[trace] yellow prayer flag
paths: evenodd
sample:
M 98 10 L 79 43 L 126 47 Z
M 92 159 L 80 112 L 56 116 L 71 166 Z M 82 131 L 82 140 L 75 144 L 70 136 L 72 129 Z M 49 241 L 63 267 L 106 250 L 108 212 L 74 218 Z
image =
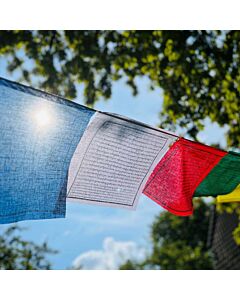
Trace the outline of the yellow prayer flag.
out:
M 221 203 L 230 202 L 237 202 L 239 201 L 240 203 L 240 184 L 230 193 L 225 195 L 221 195 L 217 197 L 217 202 Z

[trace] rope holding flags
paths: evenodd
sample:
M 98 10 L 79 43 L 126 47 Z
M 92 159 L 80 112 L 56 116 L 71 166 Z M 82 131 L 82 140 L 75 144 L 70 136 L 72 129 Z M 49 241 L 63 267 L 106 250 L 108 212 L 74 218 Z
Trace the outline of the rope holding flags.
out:
M 193 213 L 192 197 L 197 196 L 218 196 L 216 201 L 223 202 L 240 201 L 240 155 L 234 152 L 227 152 L 181 138 L 173 133 L 138 122 L 118 115 L 96 111 L 54 95 L 50 94 L 0 78 L 0 223 L 9 223 L 23 220 L 57 218 L 65 217 L 66 201 L 136 209 L 139 196 L 143 193 L 170 212 L 182 216 L 187 216 Z

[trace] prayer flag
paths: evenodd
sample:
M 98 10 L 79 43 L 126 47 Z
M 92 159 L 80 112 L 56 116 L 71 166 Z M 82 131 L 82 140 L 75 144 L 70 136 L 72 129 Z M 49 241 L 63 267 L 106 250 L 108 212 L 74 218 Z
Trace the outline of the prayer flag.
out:
M 240 184 L 230 193 L 225 195 L 221 195 L 217 197 L 217 202 L 221 203 L 232 202 L 240 202 Z
M 66 197 L 69 201 L 135 209 L 141 192 L 174 214 L 184 216 L 190 215 L 193 211 L 192 196 L 218 196 L 217 202 L 231 202 L 240 201 L 240 154 L 233 152 L 228 153 L 205 145 L 179 138 L 171 132 L 156 128 L 116 114 L 97 112 L 57 96 L 50 94 L 0 78 L 0 223 L 8 223 L 30 219 L 60 218 L 65 216 L 66 204 Z
M 231 193 L 237 186 L 240 182 L 240 154 L 234 152 L 230 152 L 225 156 L 224 156 L 208 175 L 201 183 L 197 188 L 193 196 L 215 196 L 227 194 Z
M 172 134 L 120 116 L 101 113 L 97 113 L 89 124 L 77 148 L 70 165 L 68 185 L 68 200 L 83 203 L 87 203 L 127 208 L 132 209 L 136 207 L 138 199 L 146 182 L 148 177 L 156 165 L 168 150 L 170 144 L 171 144 L 178 138 Z
M 156 167 L 148 180 L 143 192 L 147 196 L 174 214 L 184 216 L 191 215 L 193 211 L 192 201 L 192 197 L 196 188 L 203 179 L 212 169 L 226 153 L 223 151 L 198 143 L 192 142 L 181 138 L 177 141 L 176 141 Z
M 66 198 L 67 176 L 69 166 L 71 158 L 94 111 L 59 97 L 28 87 L 2 79 L 0 79 L 0 223 L 9 223 L 22 220 L 33 219 L 59 218 L 65 216 Z

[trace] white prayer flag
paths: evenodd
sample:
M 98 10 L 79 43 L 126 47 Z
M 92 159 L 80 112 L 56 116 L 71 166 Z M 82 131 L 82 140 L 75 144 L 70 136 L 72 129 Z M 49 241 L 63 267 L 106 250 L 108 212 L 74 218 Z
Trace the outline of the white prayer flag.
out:
M 75 152 L 70 165 L 68 177 L 68 196 L 66 200 L 83 203 L 88 203 L 133 209 L 136 207 L 139 198 L 148 178 L 155 167 L 168 150 L 170 145 L 178 138 L 173 134 L 120 116 L 103 113 L 96 113 L 87 128 Z

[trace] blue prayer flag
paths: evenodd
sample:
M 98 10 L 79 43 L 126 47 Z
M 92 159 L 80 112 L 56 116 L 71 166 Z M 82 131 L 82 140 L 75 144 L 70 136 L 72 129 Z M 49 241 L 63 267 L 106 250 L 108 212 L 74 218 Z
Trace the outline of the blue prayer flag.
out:
M 66 200 L 67 176 L 71 158 L 89 122 L 95 111 L 85 107 L 56 96 L 0 78 L 0 223 L 9 223 L 22 220 L 33 219 L 60 218 L 65 216 L 66 204 Z

